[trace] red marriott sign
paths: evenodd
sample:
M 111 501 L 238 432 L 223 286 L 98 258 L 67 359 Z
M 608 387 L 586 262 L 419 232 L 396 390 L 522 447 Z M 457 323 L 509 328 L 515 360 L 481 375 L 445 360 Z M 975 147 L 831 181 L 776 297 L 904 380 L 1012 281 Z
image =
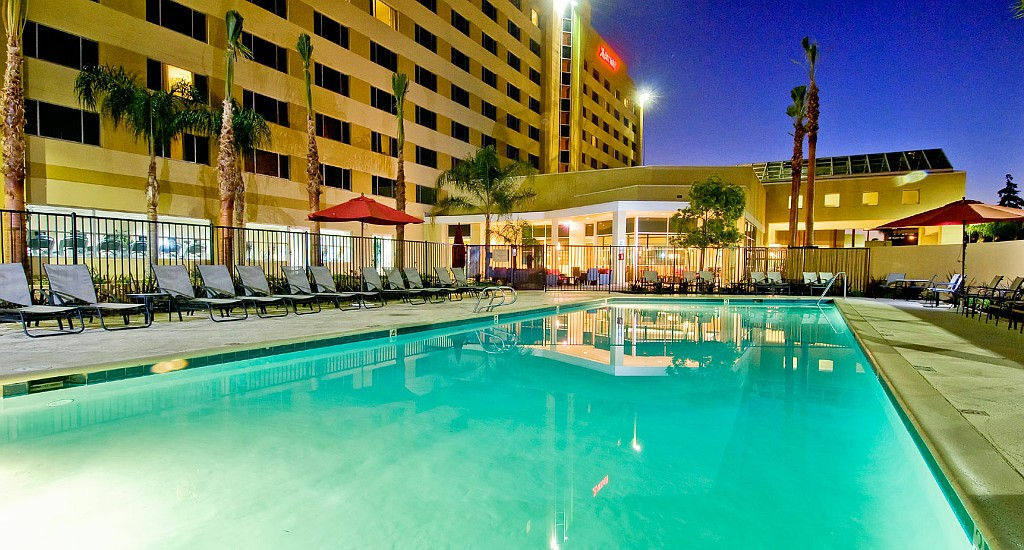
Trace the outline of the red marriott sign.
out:
M 600 45 L 598 52 L 598 57 L 601 59 L 614 71 L 618 69 L 620 61 L 618 57 L 611 49 L 604 45 Z

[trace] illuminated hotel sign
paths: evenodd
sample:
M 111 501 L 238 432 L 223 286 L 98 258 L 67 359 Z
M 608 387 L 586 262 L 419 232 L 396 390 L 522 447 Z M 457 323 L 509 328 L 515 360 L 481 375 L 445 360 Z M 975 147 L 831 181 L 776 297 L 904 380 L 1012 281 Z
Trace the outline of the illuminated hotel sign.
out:
M 598 52 L 598 57 L 601 59 L 614 71 L 618 69 L 620 62 L 617 56 L 611 49 L 604 45 L 600 45 Z

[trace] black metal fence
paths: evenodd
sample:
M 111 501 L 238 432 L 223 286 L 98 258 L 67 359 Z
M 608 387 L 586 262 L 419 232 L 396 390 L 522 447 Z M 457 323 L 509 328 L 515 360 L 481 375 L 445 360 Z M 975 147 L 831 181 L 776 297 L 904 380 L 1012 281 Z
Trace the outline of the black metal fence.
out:
M 453 245 L 446 243 L 407 241 L 333 233 L 221 227 L 210 224 L 194 224 L 71 214 L 0 210 L 0 262 L 26 262 L 35 288 L 46 286 L 43 264 L 87 264 L 99 289 L 122 300 L 127 294 L 154 290 L 150 264 L 183 264 L 195 275 L 195 265 L 210 263 L 260 265 L 271 279 L 280 278 L 282 266 L 304 266 L 315 262 L 329 267 L 339 282 L 351 288 L 361 286 L 361 268 L 416 267 L 429 283 L 436 267 L 445 268 L 452 266 Z M 798 249 L 751 247 L 715 249 L 695 249 L 668 247 L 549 245 L 516 246 L 492 245 L 490 263 L 485 262 L 484 245 L 466 245 L 464 257 L 469 278 L 510 284 L 518 289 L 629 291 L 642 286 L 645 271 L 654 271 L 662 281 L 675 284 L 683 280 L 688 272 L 711 271 L 720 287 L 748 280 L 752 271 L 780 271 L 787 279 L 800 280 L 803 271 L 847 272 L 850 289 L 863 292 L 869 281 L 869 249 Z

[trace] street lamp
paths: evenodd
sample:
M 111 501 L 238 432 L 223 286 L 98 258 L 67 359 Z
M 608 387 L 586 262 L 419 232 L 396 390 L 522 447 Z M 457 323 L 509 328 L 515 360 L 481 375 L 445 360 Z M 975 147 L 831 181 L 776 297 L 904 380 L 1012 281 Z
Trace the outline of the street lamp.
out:
M 649 88 L 642 88 L 637 93 L 635 100 L 640 109 L 639 116 L 640 133 L 641 155 L 641 165 L 645 165 L 645 155 L 646 151 L 644 135 L 644 116 L 646 107 L 652 104 L 656 98 L 654 91 Z

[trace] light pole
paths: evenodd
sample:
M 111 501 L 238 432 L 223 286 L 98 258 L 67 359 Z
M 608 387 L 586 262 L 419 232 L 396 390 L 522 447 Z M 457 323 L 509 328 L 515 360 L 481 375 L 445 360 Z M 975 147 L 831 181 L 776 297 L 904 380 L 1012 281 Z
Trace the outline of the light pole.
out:
M 652 90 L 648 88 L 644 88 L 638 91 L 635 100 L 639 107 L 639 123 L 640 129 L 639 133 L 641 150 L 641 165 L 645 165 L 645 155 L 646 151 L 644 135 L 645 126 L 644 125 L 644 118 L 646 107 L 653 103 L 656 96 Z

